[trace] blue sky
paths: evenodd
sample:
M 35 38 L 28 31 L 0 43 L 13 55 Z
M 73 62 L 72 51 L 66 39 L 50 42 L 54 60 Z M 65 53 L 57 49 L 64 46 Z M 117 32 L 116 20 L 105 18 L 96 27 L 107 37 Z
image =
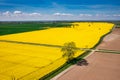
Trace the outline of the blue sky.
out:
M 120 20 L 120 0 L 0 0 L 0 21 L 11 20 Z

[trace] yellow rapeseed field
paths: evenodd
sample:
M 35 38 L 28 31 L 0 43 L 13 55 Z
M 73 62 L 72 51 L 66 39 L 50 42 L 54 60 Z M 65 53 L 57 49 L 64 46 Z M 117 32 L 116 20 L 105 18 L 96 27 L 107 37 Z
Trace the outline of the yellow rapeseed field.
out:
M 61 57 L 63 53 L 62 53 L 60 48 L 56 48 L 47 46 L 42 46 L 26 44 L 15 43 L 5 42 L 0 42 L 0 80 L 10 80 L 14 79 L 29 80 L 36 80 L 51 72 L 56 69 L 62 65 L 66 62 L 66 59 Z M 71 42 L 71 41 L 75 42 L 77 47 L 82 48 L 91 48 L 100 40 L 101 36 L 102 36 L 107 33 L 113 28 L 114 24 L 110 23 L 98 22 L 74 22 L 72 26 L 71 27 L 57 28 L 50 28 L 50 29 L 34 31 L 21 33 L 13 34 L 8 35 L 0 36 L 0 40 L 6 40 L 13 41 L 26 42 L 43 44 L 56 45 L 62 45 L 67 42 Z M 82 51 L 78 51 L 75 55 L 74 57 L 76 57 L 82 54 L 84 52 Z

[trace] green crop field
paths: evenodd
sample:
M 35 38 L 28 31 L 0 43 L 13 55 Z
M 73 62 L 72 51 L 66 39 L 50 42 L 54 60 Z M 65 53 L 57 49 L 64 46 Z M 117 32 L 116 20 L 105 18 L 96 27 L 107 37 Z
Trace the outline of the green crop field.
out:
M 63 27 L 67 26 L 65 27 L 72 25 L 70 23 L 66 23 L 56 22 L 0 22 L 0 35 L 10 34 L 23 32 L 36 30 L 40 30 L 49 28 L 58 27 Z

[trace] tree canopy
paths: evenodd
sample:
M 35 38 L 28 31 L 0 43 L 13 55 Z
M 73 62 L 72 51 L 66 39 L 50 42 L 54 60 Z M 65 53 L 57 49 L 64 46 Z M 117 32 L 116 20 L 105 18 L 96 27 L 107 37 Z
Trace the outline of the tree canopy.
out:
M 63 55 L 61 56 L 66 57 L 67 61 L 68 62 L 69 62 L 74 59 L 74 56 L 77 50 L 76 47 L 77 49 L 75 42 L 67 42 L 69 43 L 65 43 L 61 50 L 63 53 Z

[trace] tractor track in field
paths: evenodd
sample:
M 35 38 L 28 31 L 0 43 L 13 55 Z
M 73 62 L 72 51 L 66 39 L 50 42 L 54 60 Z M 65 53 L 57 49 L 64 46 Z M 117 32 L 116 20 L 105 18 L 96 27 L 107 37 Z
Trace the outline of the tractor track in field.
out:
M 31 45 L 42 46 L 51 47 L 58 48 L 62 48 L 64 46 L 50 44 L 46 44 L 38 43 L 24 42 L 16 41 L 4 40 L 0 40 L 0 42 L 6 42 L 10 43 L 23 44 Z M 89 51 L 100 52 L 109 53 L 113 53 L 120 54 L 120 51 L 116 50 L 112 50 L 104 49 L 97 49 L 83 48 L 76 48 L 76 49 L 85 51 Z

